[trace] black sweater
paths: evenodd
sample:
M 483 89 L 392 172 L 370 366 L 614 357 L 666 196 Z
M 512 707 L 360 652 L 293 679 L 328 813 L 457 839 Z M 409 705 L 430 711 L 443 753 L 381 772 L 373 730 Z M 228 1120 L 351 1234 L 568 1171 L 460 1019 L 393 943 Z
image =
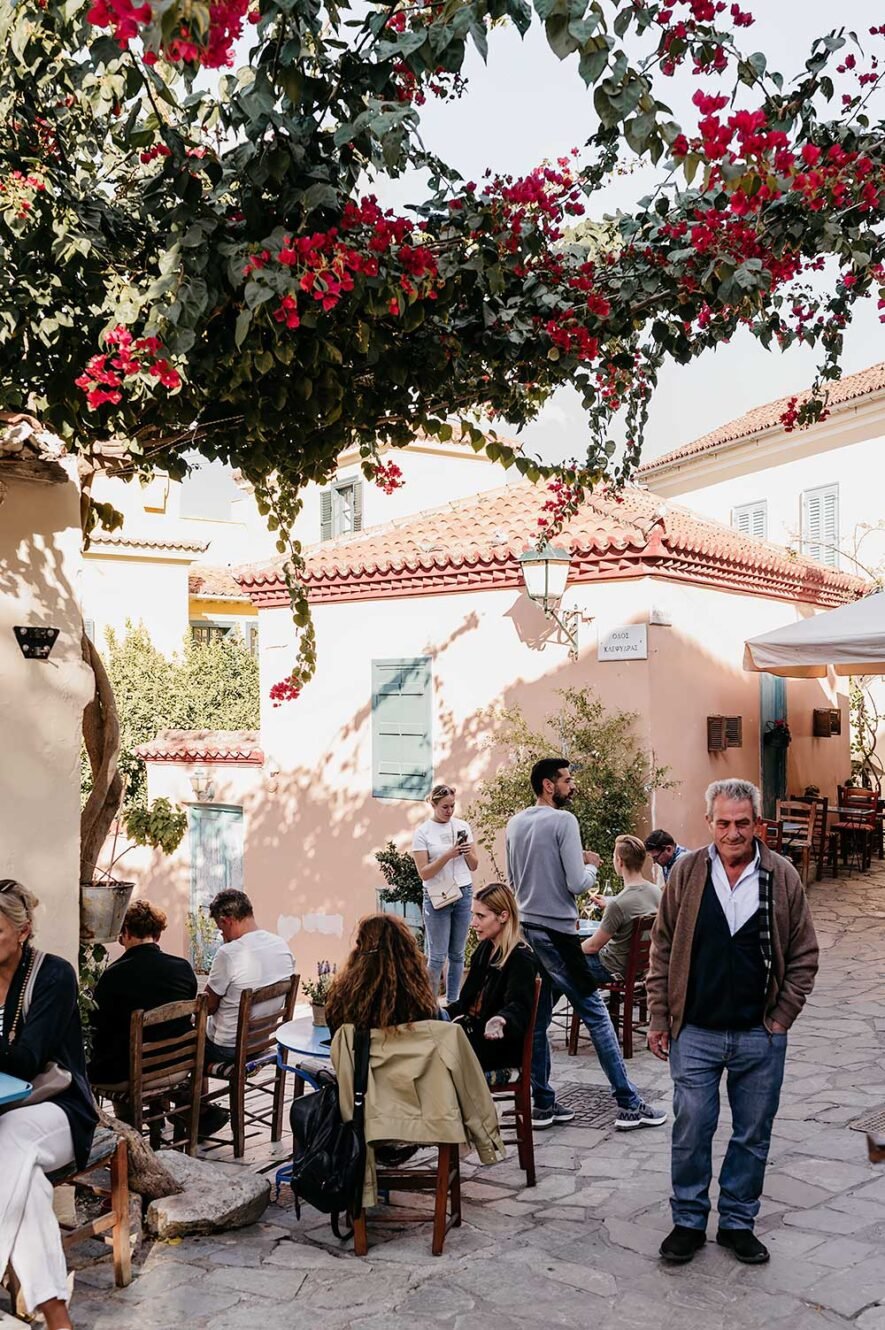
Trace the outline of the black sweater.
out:
M 499 968 L 492 963 L 494 945 L 485 940 L 479 944 L 474 952 L 458 1000 L 448 1005 L 448 1014 L 453 1019 L 459 1019 L 483 1068 L 489 1070 L 521 1066 L 523 1041 L 531 1017 L 536 969 L 534 955 L 527 945 L 520 943 L 511 953 L 503 967 Z M 493 1016 L 502 1016 L 506 1023 L 503 1039 L 487 1040 L 484 1035 L 485 1024 Z
M 101 974 L 95 989 L 96 1008 L 90 1018 L 93 1035 L 89 1075 L 95 1085 L 120 1083 L 129 1079 L 130 1017 L 136 1010 L 150 1010 L 168 1003 L 194 999 L 197 993 L 197 980 L 190 963 L 183 958 L 164 953 L 156 943 L 148 942 L 129 948 Z M 154 1041 L 173 1037 L 185 1031 L 189 1021 L 168 1023 L 150 1028 L 150 1038 Z
M 98 1117 L 86 1075 L 85 1056 L 77 1002 L 78 986 L 76 975 L 71 965 L 61 957 L 47 954 L 37 974 L 27 1018 L 20 1021 L 14 1044 L 9 1044 L 9 1033 L 27 971 L 31 948 L 27 944 L 7 994 L 0 1049 L 0 1071 L 30 1082 L 52 1061 L 72 1074 L 72 1083 L 53 1100 L 64 1112 L 70 1124 L 77 1166 L 84 1166 L 88 1158 Z

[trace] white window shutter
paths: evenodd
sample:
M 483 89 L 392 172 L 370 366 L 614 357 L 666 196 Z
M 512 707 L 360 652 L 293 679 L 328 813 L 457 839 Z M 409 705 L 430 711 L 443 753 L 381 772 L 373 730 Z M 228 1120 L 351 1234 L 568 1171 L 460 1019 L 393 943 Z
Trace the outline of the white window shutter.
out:
M 831 567 L 839 567 L 839 536 L 838 483 L 805 492 L 803 496 L 803 515 L 802 548 L 803 553 Z
M 762 500 L 736 507 L 732 511 L 732 525 L 739 532 L 757 539 L 767 539 L 767 501 Z

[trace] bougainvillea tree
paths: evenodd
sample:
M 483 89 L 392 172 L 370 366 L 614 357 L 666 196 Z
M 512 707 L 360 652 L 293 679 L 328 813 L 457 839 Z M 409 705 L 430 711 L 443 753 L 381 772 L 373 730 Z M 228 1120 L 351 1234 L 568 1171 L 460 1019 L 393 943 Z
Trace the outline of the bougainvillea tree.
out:
M 837 375 L 844 328 L 858 297 L 885 298 L 885 124 L 875 118 L 885 28 L 821 37 L 793 79 L 772 71 L 752 45 L 753 15 L 722 0 L 527 0 L 370 0 L 356 8 L 322 0 L 15 0 L 0 11 L 0 410 L 29 412 L 88 458 L 112 439 L 122 473 L 184 472 L 189 451 L 235 465 L 251 481 L 290 561 L 303 679 L 314 669 L 314 646 L 306 602 L 298 591 L 299 549 L 287 536 L 304 484 L 328 479 L 343 448 L 358 447 L 366 475 L 388 490 L 400 484 L 399 469 L 378 450 L 406 446 L 418 430 L 444 440 L 459 430 L 492 457 L 536 479 L 546 470 L 478 426 L 496 417 L 519 429 L 565 383 L 577 387 L 591 422 L 587 454 L 559 472 L 542 519 L 552 531 L 595 482 L 624 480 L 639 458 L 648 400 L 664 360 L 687 361 L 746 327 L 765 344 L 820 344 L 819 390 L 784 421 L 799 426 L 826 410 L 826 381 Z M 458 97 L 469 43 L 485 58 L 502 21 L 523 32 L 539 21 L 553 50 L 588 87 L 589 138 L 519 179 L 490 170 L 475 183 L 427 151 L 420 134 L 421 107 L 429 97 Z M 593 197 L 630 155 L 656 163 L 660 183 L 631 213 L 603 223 Z M 377 180 L 414 168 L 427 190 L 398 215 L 379 205 Z M 690 122 L 677 125 L 666 105 L 668 79 L 678 70 L 697 83 Z M 612 416 L 625 420 L 626 452 L 612 443 Z

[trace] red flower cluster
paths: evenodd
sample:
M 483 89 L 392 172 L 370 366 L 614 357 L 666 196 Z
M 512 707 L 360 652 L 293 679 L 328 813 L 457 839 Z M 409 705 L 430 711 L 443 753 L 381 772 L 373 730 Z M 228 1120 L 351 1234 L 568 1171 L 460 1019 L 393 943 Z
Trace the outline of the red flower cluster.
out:
M 544 328 L 553 345 L 566 354 L 570 354 L 582 361 L 592 360 L 598 354 L 599 346 L 598 338 L 590 335 L 585 327 L 573 316 L 566 314 L 558 314 L 546 322 Z
M 583 488 L 578 484 L 570 484 L 562 480 L 556 480 L 549 483 L 547 487 L 551 497 L 542 506 L 542 515 L 538 519 L 538 526 L 543 529 L 550 528 L 550 534 L 559 531 L 565 522 L 576 514 L 584 498 Z
M 300 681 L 292 675 L 270 686 L 269 696 L 274 708 L 279 707 L 282 703 L 297 700 L 301 691 Z
M 400 466 L 393 462 L 386 464 L 378 462 L 374 464 L 372 480 L 386 494 L 390 495 L 405 484 Z
M 207 35 L 202 34 L 186 15 L 191 6 L 182 4 L 180 20 L 174 35 L 165 42 L 161 52 L 169 62 L 214 68 L 230 66 L 233 62 L 233 47 L 241 35 L 250 0 L 214 0 L 210 5 L 210 21 Z M 94 0 L 87 14 L 87 20 L 96 26 L 109 29 L 122 49 L 126 49 L 142 28 L 153 23 L 154 14 L 150 3 L 133 4 L 133 0 Z M 156 64 L 157 54 L 148 50 L 144 57 L 146 64 Z
M 126 327 L 119 325 L 104 337 L 110 351 L 94 356 L 88 361 L 85 372 L 74 381 L 86 394 L 89 409 L 94 410 L 106 403 L 119 404 L 122 399 L 122 388 L 134 386 L 136 380 L 146 381 L 153 379 L 172 391 L 181 387 L 181 375 L 161 353 L 163 349 L 159 338 L 151 336 L 136 340 Z
M 394 278 L 405 297 L 437 299 L 438 269 L 436 258 L 428 247 L 409 243 L 415 227 L 410 220 L 382 210 L 372 195 L 358 203 L 347 201 L 339 226 L 301 236 L 284 236 L 278 252 L 263 249 L 249 256 L 243 270 L 244 278 L 276 264 L 291 274 L 292 288 L 282 296 L 272 318 L 290 329 L 299 328 L 303 313 L 298 299 L 313 301 L 325 311 L 333 309 L 345 295 L 353 290 L 358 276 L 371 279 L 381 277 L 381 260 L 387 260 L 387 279 Z M 391 314 L 401 313 L 401 297 L 395 296 L 388 301 Z
M 22 171 L 16 169 L 4 180 L 0 180 L 0 211 L 9 211 L 19 220 L 25 220 L 31 212 L 35 193 L 45 192 L 46 187 L 45 182 L 35 176 L 30 175 L 26 176 Z
M 171 156 L 171 149 L 165 144 L 161 143 L 153 146 L 143 151 L 139 155 L 139 159 L 144 165 L 159 157 L 167 157 Z

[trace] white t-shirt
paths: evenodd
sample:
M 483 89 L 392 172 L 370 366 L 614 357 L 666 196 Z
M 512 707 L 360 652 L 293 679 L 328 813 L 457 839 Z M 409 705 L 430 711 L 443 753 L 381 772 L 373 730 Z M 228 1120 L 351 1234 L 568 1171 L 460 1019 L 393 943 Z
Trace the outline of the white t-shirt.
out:
M 282 937 L 259 928 L 219 947 L 213 960 L 207 986 L 222 999 L 217 1012 L 208 1019 L 207 1030 L 209 1038 L 218 1045 L 232 1048 L 236 1042 L 240 997 L 243 990 L 259 988 L 290 977 L 294 972 L 294 958 L 288 945 Z M 260 1016 L 273 1009 L 277 1003 L 260 1003 L 252 1011 Z
M 467 832 L 467 844 L 473 844 L 473 836 L 468 822 L 454 816 L 447 822 L 443 823 L 431 818 L 417 827 L 413 835 L 412 850 L 425 850 L 428 855 L 428 864 L 433 862 L 457 843 L 458 832 L 463 830 Z M 471 871 L 462 855 L 449 861 L 433 878 L 425 880 L 424 887 L 428 890 L 450 887 L 452 883 L 460 887 L 469 887 L 472 883 Z

